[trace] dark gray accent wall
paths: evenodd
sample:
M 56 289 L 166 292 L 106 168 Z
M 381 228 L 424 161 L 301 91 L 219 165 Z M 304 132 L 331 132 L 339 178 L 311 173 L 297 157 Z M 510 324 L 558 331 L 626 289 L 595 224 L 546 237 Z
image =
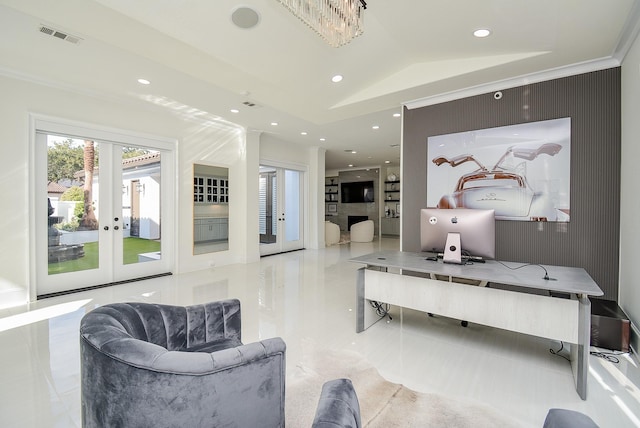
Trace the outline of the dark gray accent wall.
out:
M 584 267 L 605 293 L 604 298 L 617 301 L 618 290 L 620 187 L 621 119 L 620 67 L 503 90 L 501 100 L 494 99 L 493 92 L 440 104 L 404 111 L 402 155 L 403 166 L 402 251 L 419 251 L 419 210 L 426 206 L 427 138 L 430 136 L 567 117 L 571 117 L 571 148 L 570 201 L 571 218 L 569 223 L 545 223 L 510 221 L 496 221 L 496 259 L 511 261 Z

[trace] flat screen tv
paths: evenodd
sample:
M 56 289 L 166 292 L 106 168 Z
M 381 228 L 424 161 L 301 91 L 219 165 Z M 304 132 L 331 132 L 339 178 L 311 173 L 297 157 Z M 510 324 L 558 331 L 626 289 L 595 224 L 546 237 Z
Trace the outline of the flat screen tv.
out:
M 470 209 L 460 208 L 448 209 L 426 208 L 421 210 L 420 228 L 421 236 L 421 250 L 424 251 L 443 254 L 443 261 L 451 263 L 461 263 L 471 258 L 495 259 L 495 211 L 491 209 Z
M 374 181 L 362 181 L 360 182 L 345 182 L 341 183 L 341 203 L 353 203 L 374 202 L 375 199 L 374 194 Z

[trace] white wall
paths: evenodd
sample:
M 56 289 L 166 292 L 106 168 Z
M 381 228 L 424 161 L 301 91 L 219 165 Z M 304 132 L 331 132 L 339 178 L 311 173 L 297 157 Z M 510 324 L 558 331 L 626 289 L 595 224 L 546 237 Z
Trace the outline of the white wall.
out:
M 29 297 L 29 242 L 30 238 L 29 183 L 33 175 L 29 168 L 29 114 L 33 113 L 164 137 L 178 140 L 176 215 L 176 272 L 207 268 L 213 263 L 218 265 L 256 260 L 258 252 L 257 225 L 257 189 L 259 134 L 252 133 L 248 138 L 243 129 L 231 124 L 221 122 L 204 111 L 187 118 L 184 114 L 185 109 L 175 109 L 176 103 L 164 106 L 138 101 L 123 102 L 86 95 L 75 89 L 55 88 L 0 76 L 0 116 L 2 123 L 0 127 L 0 187 L 3 202 L 0 206 L 0 307 L 7 307 L 25 303 Z M 229 167 L 234 202 L 230 204 L 230 251 L 197 256 L 192 256 L 192 163 L 201 161 Z
M 640 158 L 640 122 L 637 117 L 640 112 L 640 35 L 632 45 L 622 64 L 622 141 L 621 164 L 621 211 L 620 266 L 619 303 L 636 328 L 634 339 L 636 353 L 638 350 L 638 326 L 640 326 L 640 267 L 636 255 L 640 241 L 640 228 L 638 220 L 640 213 L 640 193 L 638 189 L 638 162 Z

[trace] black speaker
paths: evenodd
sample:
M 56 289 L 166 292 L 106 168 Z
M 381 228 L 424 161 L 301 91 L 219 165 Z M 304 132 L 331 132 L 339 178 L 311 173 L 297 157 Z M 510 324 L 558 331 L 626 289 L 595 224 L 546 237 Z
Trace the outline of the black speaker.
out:
M 613 301 L 597 299 L 591 299 L 591 338 L 590 342 L 591 346 L 599 347 L 624 352 L 629 352 L 630 324 L 629 319 L 621 308 Z

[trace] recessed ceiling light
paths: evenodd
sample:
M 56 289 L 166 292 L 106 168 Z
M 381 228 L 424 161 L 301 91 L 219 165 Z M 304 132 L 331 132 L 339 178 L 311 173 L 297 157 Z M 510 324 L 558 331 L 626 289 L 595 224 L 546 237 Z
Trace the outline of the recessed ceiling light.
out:
M 401 114 L 399 113 L 395 113 L 394 112 L 393 117 L 401 117 Z
M 351 167 L 355 166 L 352 164 L 347 165 L 350 167 Z
M 338 74 L 338 75 L 333 76 L 331 80 L 335 83 L 341 82 L 343 80 L 343 76 Z
M 325 142 L 323 141 L 325 141 L 327 140 L 323 137 L 318 140 Z
M 488 36 L 491 34 L 491 30 L 482 28 L 484 29 L 478 29 L 473 32 L 473 35 L 478 38 L 483 38 Z
M 389 164 L 391 162 L 389 160 L 385 160 L 384 162 L 385 164 Z
M 271 122 L 271 125 L 274 126 L 278 126 L 278 122 Z
M 379 125 L 376 125 L 372 126 L 372 129 L 377 130 L 380 128 Z
M 239 110 L 237 109 L 231 109 L 230 112 L 235 113 L 239 113 Z
M 150 81 L 146 79 L 141 78 L 137 80 L 138 82 L 139 83 L 145 85 L 149 85 L 151 82 Z
M 354 150 L 351 151 L 352 154 L 356 154 L 358 152 Z
M 302 130 L 301 135 L 305 136 L 308 135 L 307 132 L 303 131 Z

